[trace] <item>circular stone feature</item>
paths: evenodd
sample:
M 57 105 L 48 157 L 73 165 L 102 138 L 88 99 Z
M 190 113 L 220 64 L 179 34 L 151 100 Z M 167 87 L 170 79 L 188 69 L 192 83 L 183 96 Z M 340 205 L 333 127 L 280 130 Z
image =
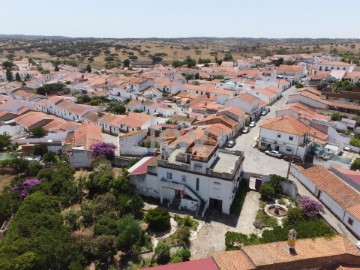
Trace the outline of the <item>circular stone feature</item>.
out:
M 286 215 L 287 214 L 287 210 L 284 206 L 276 204 L 271 204 L 273 205 L 269 205 L 265 208 L 265 212 L 270 215 L 273 216 L 278 217 L 282 217 Z

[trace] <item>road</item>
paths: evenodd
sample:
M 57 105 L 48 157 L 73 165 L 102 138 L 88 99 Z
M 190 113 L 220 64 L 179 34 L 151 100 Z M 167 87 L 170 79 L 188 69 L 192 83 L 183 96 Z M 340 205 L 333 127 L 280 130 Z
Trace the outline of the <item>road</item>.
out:
M 263 174 L 277 174 L 282 176 L 286 176 L 288 167 L 288 163 L 282 159 L 278 159 L 266 155 L 255 147 L 254 146 L 260 130 L 259 126 L 267 119 L 275 117 L 276 111 L 278 109 L 282 106 L 286 104 L 289 94 L 295 93 L 297 88 L 293 87 L 283 92 L 283 97 L 271 106 L 271 111 L 265 116 L 264 116 L 257 122 L 255 127 L 251 128 L 250 132 L 246 134 L 241 134 L 236 140 L 236 145 L 230 149 L 235 150 L 239 150 L 245 152 L 244 169 L 247 173 L 248 172 Z

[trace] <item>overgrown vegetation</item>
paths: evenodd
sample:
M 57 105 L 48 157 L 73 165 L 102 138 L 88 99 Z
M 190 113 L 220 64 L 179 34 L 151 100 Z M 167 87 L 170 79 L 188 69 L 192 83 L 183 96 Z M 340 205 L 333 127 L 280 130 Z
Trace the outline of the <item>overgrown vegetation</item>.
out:
M 236 192 L 235 197 L 231 205 L 230 210 L 230 214 L 235 214 L 239 215 L 243 206 L 247 192 L 249 191 L 248 182 L 243 179 L 242 179 L 239 184 L 239 186 Z

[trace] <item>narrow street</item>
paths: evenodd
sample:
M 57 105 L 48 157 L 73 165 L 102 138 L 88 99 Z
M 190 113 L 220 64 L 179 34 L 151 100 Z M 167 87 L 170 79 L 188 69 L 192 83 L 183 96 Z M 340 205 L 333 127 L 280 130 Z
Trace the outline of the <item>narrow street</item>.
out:
M 243 151 L 245 154 L 244 167 L 244 171 L 249 172 L 263 174 L 277 174 L 282 176 L 286 176 L 288 168 L 288 163 L 284 160 L 265 155 L 265 154 L 257 149 L 255 145 L 257 136 L 259 135 L 260 128 L 259 126 L 267 119 L 275 117 L 276 111 L 277 109 L 286 104 L 289 94 L 295 93 L 297 89 L 294 86 L 283 93 L 283 97 L 271 106 L 270 107 L 271 111 L 267 115 L 260 118 L 255 127 L 251 128 L 249 133 L 245 134 L 241 134 L 236 140 L 236 145 L 231 149 Z

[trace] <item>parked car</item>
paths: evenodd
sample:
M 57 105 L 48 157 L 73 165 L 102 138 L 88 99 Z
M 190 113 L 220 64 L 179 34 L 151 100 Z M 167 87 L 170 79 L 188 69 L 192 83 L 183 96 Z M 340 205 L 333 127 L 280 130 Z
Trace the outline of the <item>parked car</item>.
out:
M 275 150 L 266 150 L 265 153 L 267 155 L 279 158 L 282 158 L 283 156 L 281 153 Z
M 290 159 L 292 163 L 302 163 L 302 161 L 300 157 L 296 156 L 288 155 L 284 155 L 284 160 L 286 161 L 290 161 Z
M 245 134 L 249 132 L 250 130 L 250 128 L 249 127 L 245 127 L 242 129 L 242 133 Z
M 268 107 L 266 107 L 265 110 L 268 114 L 270 112 L 270 108 Z
M 231 139 L 232 140 L 228 140 L 226 144 L 226 147 L 231 148 L 235 146 L 236 142 L 235 140 Z
M 267 112 L 266 111 L 262 111 L 261 114 L 261 116 L 266 116 L 267 114 Z
M 249 125 L 249 127 L 255 127 L 256 126 L 256 122 L 255 121 L 251 121 Z
M 343 149 L 345 151 L 351 152 L 351 151 L 350 147 L 345 146 Z

